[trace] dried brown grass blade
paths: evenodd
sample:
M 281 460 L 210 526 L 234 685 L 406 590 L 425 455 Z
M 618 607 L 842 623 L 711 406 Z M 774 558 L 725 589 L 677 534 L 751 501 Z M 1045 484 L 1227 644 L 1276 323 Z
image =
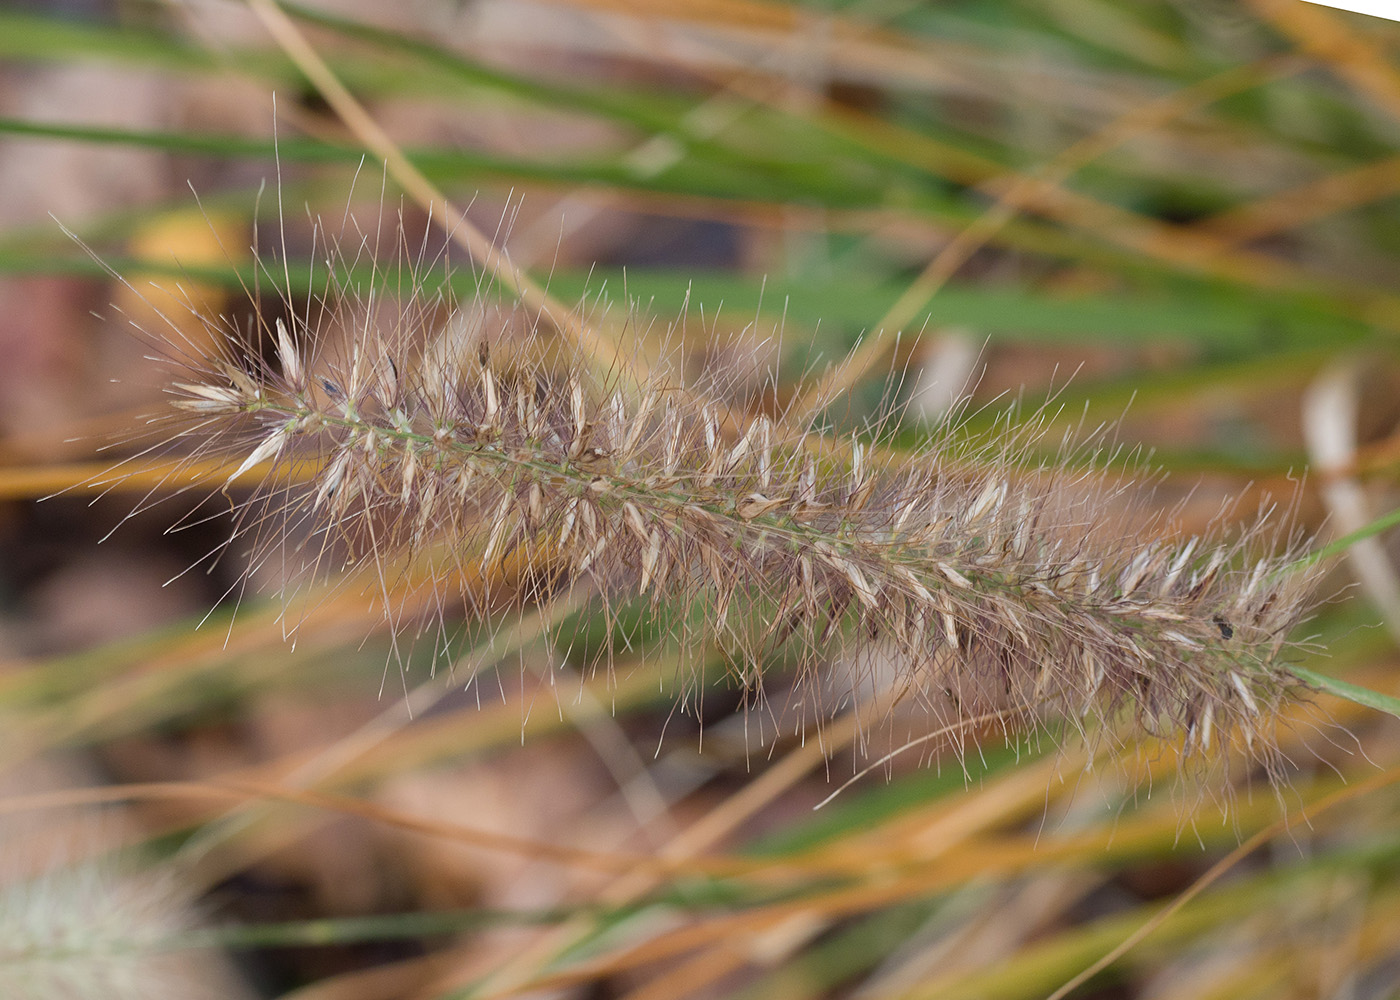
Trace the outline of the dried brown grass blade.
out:
M 1296 817 L 1285 817 L 1250 837 L 1213 866 L 1187 889 L 1120 944 L 1048 996 L 1046 1000 L 1063 1000 L 1081 986 L 1133 949 L 1159 927 L 1256 850 L 1300 823 L 1306 823 L 1347 802 L 1400 781 L 1400 768 L 1391 768 L 1331 794 L 1302 808 Z
M 1372 39 L 1354 31 L 1334 12 L 1319 4 L 1281 0 L 1247 0 L 1247 6 L 1290 39 L 1303 51 L 1330 67 L 1341 77 L 1391 115 L 1400 119 L 1400 74 L 1383 48 Z
M 249 0 L 249 5 L 281 47 L 366 148 L 386 165 L 391 176 L 431 218 L 441 221 L 448 235 L 535 315 L 567 339 L 587 356 L 597 358 L 603 369 L 629 373 L 641 358 L 620 352 L 615 342 L 585 322 L 578 314 L 553 298 L 542 286 L 516 268 L 506 252 L 467 220 L 466 214 L 443 194 L 410 160 L 357 99 L 347 89 L 301 31 L 274 0 Z
M 1230 69 L 1125 113 L 1095 133 L 1071 145 L 1039 169 L 1029 173 L 1011 173 L 979 184 L 996 198 L 992 206 L 950 239 L 873 327 L 874 334 L 793 404 L 799 413 L 821 400 L 833 399 L 859 382 L 892 348 L 894 340 L 885 333 L 904 329 L 966 262 L 1016 216 L 1062 194 L 1063 184 L 1077 171 L 1139 135 L 1146 134 L 1172 120 L 1233 94 L 1297 71 L 1302 65 L 1296 60 L 1265 59 Z

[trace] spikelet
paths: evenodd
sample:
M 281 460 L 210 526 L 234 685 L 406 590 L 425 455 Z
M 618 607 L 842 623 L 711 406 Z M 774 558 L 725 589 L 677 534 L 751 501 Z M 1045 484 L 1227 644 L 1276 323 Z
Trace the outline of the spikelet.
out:
M 569 588 L 588 587 L 606 600 L 640 599 L 683 640 L 725 651 L 746 683 L 760 684 L 765 663 L 786 657 L 808 677 L 830 656 L 834 637 L 891 651 L 903 686 L 925 704 L 971 718 L 994 708 L 1023 723 L 1043 718 L 1102 719 L 1126 713 L 1143 733 L 1183 737 L 1188 749 L 1205 752 L 1231 731 L 1264 742 L 1270 715 L 1295 683 L 1281 657 L 1311 588 L 1306 574 L 1282 571 L 1290 555 L 1250 556 L 1251 545 L 1278 541 L 1263 517 L 1236 540 L 1153 541 L 1161 527 L 1134 486 L 1100 472 L 1102 436 L 1064 443 L 1043 461 L 1052 414 L 1009 412 L 991 431 L 970 435 L 953 420 L 912 456 L 878 449 L 869 440 L 830 437 L 799 414 L 735 415 L 709 387 L 685 383 L 665 366 L 639 384 L 592 375 L 586 359 L 559 355 L 537 335 L 511 333 L 481 296 L 461 305 L 338 287 L 327 292 L 319 321 L 258 321 L 270 350 L 211 317 L 215 354 L 173 353 L 172 409 L 152 427 L 192 460 L 221 456 L 235 465 L 231 481 L 271 462 L 272 469 L 241 508 L 233 542 L 247 543 L 254 565 L 274 559 L 324 573 L 361 570 L 379 588 L 394 626 L 409 629 L 391 589 L 416 564 L 440 609 L 464 594 L 469 618 L 503 602 L 542 602 Z

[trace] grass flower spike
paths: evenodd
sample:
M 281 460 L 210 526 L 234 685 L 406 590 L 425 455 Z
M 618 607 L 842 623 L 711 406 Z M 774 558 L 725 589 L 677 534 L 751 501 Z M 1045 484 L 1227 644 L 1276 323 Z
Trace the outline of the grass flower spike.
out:
M 292 319 L 258 317 L 251 337 L 226 322 L 206 319 L 208 350 L 174 352 L 173 409 L 154 423 L 162 439 L 194 460 L 217 455 L 235 464 L 229 483 L 271 463 L 254 496 L 240 506 L 233 542 L 247 543 L 254 566 L 280 559 L 292 577 L 364 570 L 397 632 L 422 627 L 398 583 L 425 578 L 437 615 L 462 593 L 468 619 L 506 603 L 544 602 L 570 588 L 590 587 L 605 601 L 638 600 L 684 645 L 720 651 L 756 703 L 771 703 L 770 670 L 794 664 L 803 695 L 821 694 L 823 716 L 851 694 L 816 681 L 836 639 L 893 657 L 902 693 L 946 725 L 995 713 L 1014 726 L 1050 717 L 1101 720 L 1127 712 L 1145 733 L 1181 735 L 1198 752 L 1232 737 L 1266 746 L 1272 711 L 1295 682 L 1281 658 L 1311 586 L 1307 573 L 1281 572 L 1287 556 L 1250 556 L 1254 543 L 1278 540 L 1263 518 L 1240 538 L 1170 542 L 1135 484 L 1105 472 L 1105 436 L 1070 437 L 1050 448 L 1052 413 L 1006 413 L 991 430 L 973 434 L 953 419 L 914 454 L 898 453 L 861 434 L 836 438 L 807 415 L 725 406 L 716 385 L 688 383 L 662 366 L 640 387 L 596 379 L 584 362 L 517 328 L 480 294 L 461 305 L 423 293 L 415 279 L 397 299 L 382 292 L 383 270 L 367 286 L 332 280 L 316 305 Z
M 242 996 L 220 963 L 197 949 L 201 946 L 187 895 L 169 871 L 122 871 L 109 860 L 88 860 L 54 868 L 28 880 L 11 878 L 0 889 L 0 993 L 11 1000 L 49 1000 L 60 997 L 76 1000 L 119 1000 Z

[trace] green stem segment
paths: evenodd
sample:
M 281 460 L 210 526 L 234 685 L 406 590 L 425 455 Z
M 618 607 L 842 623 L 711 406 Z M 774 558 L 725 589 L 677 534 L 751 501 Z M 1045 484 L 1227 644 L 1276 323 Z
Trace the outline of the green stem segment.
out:
M 1388 695 L 1304 668 L 1294 666 L 1289 671 L 1300 680 L 1320 690 L 1351 702 L 1378 710 L 1400 718 L 1400 698 Z

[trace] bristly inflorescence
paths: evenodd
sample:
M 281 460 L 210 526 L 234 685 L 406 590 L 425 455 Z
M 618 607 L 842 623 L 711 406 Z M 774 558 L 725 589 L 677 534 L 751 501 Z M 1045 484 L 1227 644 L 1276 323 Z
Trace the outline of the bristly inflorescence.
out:
M 437 613 L 460 595 L 469 618 L 506 603 L 544 602 L 571 588 L 589 588 L 603 600 L 639 599 L 683 641 L 722 653 L 741 682 L 761 697 L 774 662 L 792 663 L 813 690 L 837 640 L 887 654 L 902 693 L 954 721 L 995 714 L 1019 724 L 1051 716 L 1072 720 L 1127 714 L 1147 733 L 1184 735 L 1187 748 L 1201 752 L 1234 738 L 1266 738 L 1268 720 L 1295 682 L 1282 659 L 1312 583 L 1306 573 L 1284 571 L 1289 555 L 1250 555 L 1251 545 L 1267 535 L 1264 517 L 1234 540 L 1153 541 L 1157 522 L 1132 484 L 1096 468 L 1099 440 L 1068 440 L 1043 459 L 1051 415 L 1009 413 L 990 431 L 970 435 L 951 423 L 911 455 L 855 435 L 837 438 L 794 414 L 737 411 L 676 376 L 599 379 L 582 359 L 544 350 L 543 335 L 491 333 L 482 299 L 448 309 L 411 300 L 387 308 L 372 294 L 325 303 L 337 322 L 258 320 L 271 347 L 266 356 L 213 320 L 214 348 L 180 361 L 168 439 L 199 459 L 217 455 L 238 463 L 230 481 L 271 462 L 271 470 L 242 510 L 237 536 L 252 542 L 255 562 L 272 556 L 330 574 L 366 568 L 395 629 L 414 627 L 393 593 L 398 580 L 426 578 Z

